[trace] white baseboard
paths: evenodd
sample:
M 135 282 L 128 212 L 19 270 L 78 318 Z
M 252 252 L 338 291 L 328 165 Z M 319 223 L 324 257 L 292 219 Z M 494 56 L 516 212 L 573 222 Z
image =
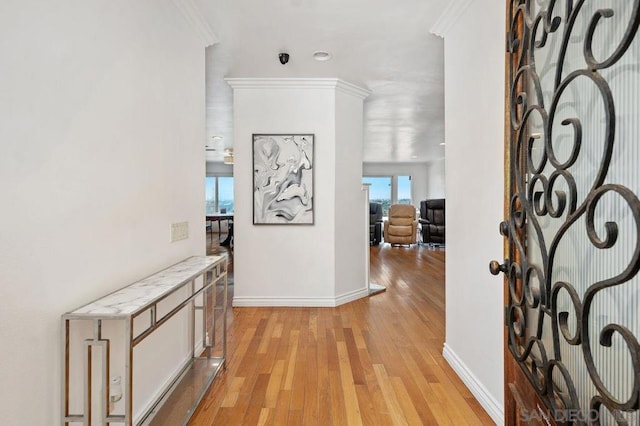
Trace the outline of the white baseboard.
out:
M 233 296 L 232 307 L 331 307 L 335 306 L 335 300 L 332 298 L 307 298 L 285 297 L 243 297 Z
M 368 290 L 367 287 L 346 293 L 333 298 L 321 297 L 316 298 L 294 297 L 242 297 L 234 296 L 232 303 L 232 307 L 335 307 L 368 296 Z
M 504 425 L 504 406 L 502 402 L 495 399 L 465 364 L 449 346 L 445 342 L 443 350 L 443 356 L 458 375 L 474 396 L 496 424 L 500 426 Z
M 335 306 L 337 306 L 350 302 L 369 296 L 368 286 L 363 288 L 346 293 L 336 297 L 335 302 Z

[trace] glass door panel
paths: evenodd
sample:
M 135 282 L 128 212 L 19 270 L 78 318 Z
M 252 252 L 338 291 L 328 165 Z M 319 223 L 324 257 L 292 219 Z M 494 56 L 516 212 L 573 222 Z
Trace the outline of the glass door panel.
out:
M 507 308 L 508 348 L 557 423 L 575 424 L 640 424 L 638 409 L 640 402 L 640 280 L 637 275 L 640 264 L 640 167 L 640 44 L 637 33 L 640 16 L 640 1 L 601 0 L 595 1 L 513 0 L 510 7 L 511 31 L 507 40 L 511 57 L 511 159 L 512 195 L 509 221 L 502 228 L 510 240 L 510 260 L 505 265 L 510 289 Z

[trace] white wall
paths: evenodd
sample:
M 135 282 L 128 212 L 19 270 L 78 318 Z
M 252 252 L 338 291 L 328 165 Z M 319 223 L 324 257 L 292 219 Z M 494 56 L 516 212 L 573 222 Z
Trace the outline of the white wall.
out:
M 3 201 L 0 216 L 0 379 L 4 390 L 0 394 L 0 423 L 8 425 L 51 425 L 59 422 L 61 368 L 60 315 L 70 310 L 194 254 L 204 253 L 204 122 L 204 47 L 170 0 L 96 0 L 91 2 L 11 0 L 3 2 L 0 17 L 0 123 L 0 192 Z M 170 223 L 188 220 L 191 234 L 188 240 L 169 244 Z M 140 403 L 156 385 L 142 380 L 139 385 L 147 392 L 136 402 Z M 160 364 L 163 353 L 154 347 Z M 184 330 L 179 325 L 171 331 L 180 333 Z M 155 365 L 155 358 L 147 366 Z
M 368 293 L 368 280 L 365 268 L 359 268 L 355 265 L 366 265 L 365 256 L 368 249 L 368 230 L 363 224 L 369 220 L 362 209 L 366 195 L 362 190 L 362 178 L 360 166 L 363 158 L 363 99 L 358 97 L 336 90 L 335 115 L 335 123 L 336 127 L 335 140 L 336 145 L 335 168 L 336 183 L 335 194 L 335 263 L 335 293 L 338 298 L 349 298 L 351 294 L 357 294 L 364 291 Z
M 430 161 L 428 165 L 427 192 L 428 196 L 426 198 L 432 199 L 445 198 L 445 160 L 443 157 L 442 159 Z
M 498 231 L 498 225 L 503 217 L 504 66 L 505 60 L 504 38 L 505 18 L 504 2 L 489 0 L 474 0 L 445 35 L 445 97 L 447 233 L 446 292 L 446 332 L 445 355 L 461 375 L 496 422 L 502 422 L 503 398 L 503 298 L 502 277 L 493 277 L 487 272 L 490 259 L 502 259 L 503 240 Z
M 367 248 L 364 243 L 364 215 L 341 215 L 337 219 L 337 202 L 346 199 L 356 200 L 357 212 L 362 210 L 362 199 L 360 167 L 362 160 L 362 142 L 355 139 L 362 132 L 336 119 L 337 113 L 360 113 L 360 117 L 353 117 L 355 123 L 362 123 L 361 109 L 344 100 L 336 101 L 336 80 L 307 80 L 301 83 L 294 80 L 266 81 L 239 79 L 230 83 L 234 89 L 234 243 L 234 306 L 278 305 L 299 306 L 333 306 L 336 302 L 336 291 L 356 286 L 366 291 L 364 268 L 358 272 L 344 271 L 343 263 L 336 265 L 336 256 L 344 256 L 340 261 L 353 265 L 364 265 L 364 252 Z M 314 225 L 253 225 L 253 194 L 252 133 L 314 133 Z M 342 239 L 357 241 L 353 247 L 337 248 Z M 355 229 L 338 237 L 336 222 L 340 219 L 340 229 Z M 337 161 L 344 151 L 355 155 L 353 159 Z M 356 172 L 335 171 L 351 163 Z M 348 281 L 356 280 L 361 276 L 360 282 L 341 285 L 336 279 Z M 348 143 L 355 144 L 355 148 L 344 145 Z M 353 231 L 361 236 L 354 238 Z

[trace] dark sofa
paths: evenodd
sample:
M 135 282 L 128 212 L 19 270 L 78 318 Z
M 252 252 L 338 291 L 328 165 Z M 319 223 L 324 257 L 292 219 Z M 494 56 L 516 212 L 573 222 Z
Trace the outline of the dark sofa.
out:
M 420 206 L 420 217 L 419 222 L 422 228 L 422 236 L 423 242 L 432 245 L 436 244 L 441 245 L 445 245 L 445 199 L 431 199 L 427 200 L 421 201 Z
M 382 221 L 383 215 L 382 204 L 378 203 L 370 202 L 370 216 L 369 220 L 370 232 L 370 244 L 377 245 L 381 242 L 382 238 Z

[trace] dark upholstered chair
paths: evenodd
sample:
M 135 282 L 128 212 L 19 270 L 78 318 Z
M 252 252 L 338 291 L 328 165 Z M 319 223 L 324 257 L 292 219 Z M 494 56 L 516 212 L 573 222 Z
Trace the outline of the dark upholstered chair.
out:
M 445 199 L 434 199 L 430 200 L 420 201 L 420 217 L 419 222 L 422 228 L 422 236 L 423 242 L 432 245 L 436 244 L 441 245 L 445 245 Z
M 390 206 L 389 211 L 389 218 L 384 223 L 384 241 L 392 244 L 412 244 L 416 243 L 417 229 L 416 210 L 413 205 L 405 204 L 395 204 Z
M 370 233 L 370 244 L 374 245 L 378 245 L 381 241 L 382 237 L 382 221 L 383 215 L 382 204 L 378 203 L 370 202 L 370 215 L 369 219 Z

